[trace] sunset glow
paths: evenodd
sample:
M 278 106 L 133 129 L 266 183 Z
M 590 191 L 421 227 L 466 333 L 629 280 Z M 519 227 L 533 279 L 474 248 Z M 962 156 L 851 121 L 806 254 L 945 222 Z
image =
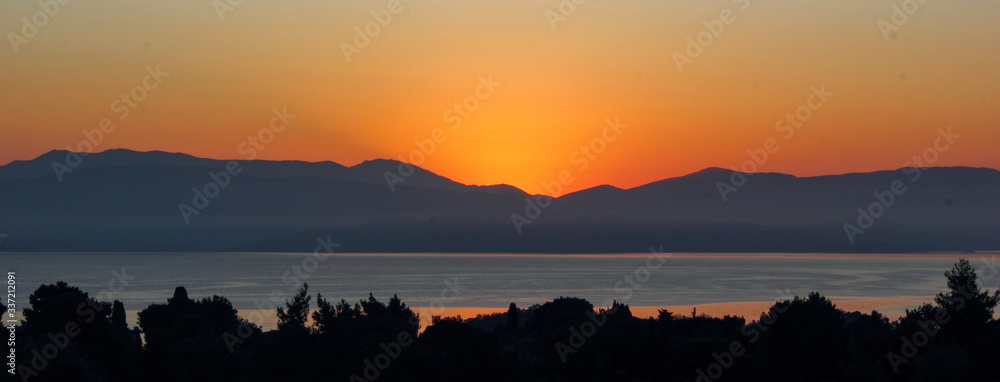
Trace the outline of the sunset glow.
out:
M 245 159 L 237 145 L 266 126 L 276 107 L 297 115 L 294 125 L 276 135 L 257 158 L 275 160 L 333 161 L 349 166 L 374 158 L 414 161 L 426 169 L 466 184 L 511 184 L 532 193 L 548 193 L 542 185 L 568 170 L 574 177 L 561 193 L 606 184 L 626 188 L 711 167 L 737 168 L 770 137 L 780 145 L 756 171 L 792 173 L 801 176 L 895 169 L 933 144 L 939 128 L 951 127 L 963 138 L 934 164 L 1000 168 L 996 145 L 1000 140 L 1000 52 L 991 40 L 1000 34 L 1000 2 L 925 2 L 887 35 L 879 26 L 880 19 L 892 23 L 897 1 L 800 2 L 785 0 L 683 2 L 669 1 L 501 1 L 403 0 L 399 3 L 380 1 L 264 3 L 247 1 L 221 11 L 211 1 L 66 2 L 42 27 L 23 25 L 42 9 L 36 2 L 5 2 L 0 17 L 6 44 L 0 51 L 0 164 L 33 158 L 53 149 L 75 148 L 106 117 L 117 126 L 93 150 L 120 148 L 182 152 L 206 158 Z M 789 138 L 775 124 L 808 103 L 814 87 L 833 93 Z M 131 94 L 155 67 L 169 74 L 122 118 L 123 94 Z M 602 135 L 609 119 L 628 126 L 611 140 Z M 591 146 L 603 149 L 582 163 L 574 153 Z M 715 34 L 707 46 L 690 47 L 702 32 Z M 700 52 L 679 70 L 676 53 Z M 443 129 L 446 137 L 429 148 L 435 129 Z M 359 49 L 345 57 L 344 43 Z M 365 28 L 379 32 L 358 40 Z

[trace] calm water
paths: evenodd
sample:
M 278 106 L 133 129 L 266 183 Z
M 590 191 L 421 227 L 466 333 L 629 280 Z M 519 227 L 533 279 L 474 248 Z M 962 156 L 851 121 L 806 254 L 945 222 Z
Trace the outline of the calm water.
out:
M 994 254 L 938 255 L 704 255 L 661 255 L 663 260 L 650 259 L 650 254 L 586 256 L 558 255 L 453 255 L 333 254 L 318 262 L 309 254 L 245 253 L 1 253 L 2 265 L 7 271 L 16 271 L 22 307 L 27 301 L 27 294 L 42 284 L 63 280 L 105 300 L 120 299 L 129 310 L 140 310 L 152 302 L 164 303 L 176 286 L 185 286 L 192 298 L 223 294 L 240 310 L 273 309 L 277 304 L 268 300 L 283 301 L 293 293 L 300 278 L 309 283 L 311 293 L 320 292 L 326 299 L 356 301 L 372 293 L 383 302 L 396 293 L 410 306 L 425 307 L 430 306 L 504 308 L 512 301 L 523 307 L 562 296 L 582 297 L 598 305 L 613 298 L 637 306 L 660 306 L 778 300 L 780 290 L 799 296 L 815 290 L 827 296 L 885 297 L 931 296 L 945 289 L 944 274 L 960 256 L 968 258 L 982 274 L 991 274 L 983 260 L 995 259 Z M 1000 276 L 984 283 L 984 287 L 996 289 Z

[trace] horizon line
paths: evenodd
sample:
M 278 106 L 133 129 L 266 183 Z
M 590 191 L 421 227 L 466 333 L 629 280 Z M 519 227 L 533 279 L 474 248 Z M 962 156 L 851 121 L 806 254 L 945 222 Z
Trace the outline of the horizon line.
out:
M 529 195 L 543 195 L 553 197 L 560 197 L 586 190 L 602 187 L 612 187 L 622 190 L 637 188 L 659 182 L 688 177 L 700 173 L 712 171 L 722 171 L 755 175 L 761 174 L 784 175 L 802 179 L 832 176 L 839 176 L 859 174 L 869 174 L 881 172 L 892 172 L 904 169 L 918 167 L 904 166 L 893 169 L 886 169 L 863 172 L 857 171 L 803 176 L 790 173 L 778 172 L 747 172 L 714 166 L 708 166 L 696 171 L 677 176 L 661 178 L 645 182 L 637 186 L 626 188 L 608 183 L 601 184 L 556 196 L 543 194 L 532 194 L 510 183 L 484 184 L 474 184 L 462 182 L 412 163 L 386 158 L 367 159 L 352 165 L 348 165 L 332 160 L 312 161 L 297 159 L 251 159 L 202 157 L 182 152 L 167 151 L 155 149 L 144 151 L 121 147 L 117 147 L 95 152 L 85 152 L 89 155 L 101 154 L 111 151 L 123 151 L 142 154 L 151 153 L 159 153 L 177 155 L 182 155 L 198 159 L 222 161 L 236 161 L 251 162 L 255 161 L 268 162 L 293 162 L 317 164 L 322 163 L 332 163 L 348 168 L 353 168 L 368 162 L 385 161 L 399 163 L 405 163 L 457 183 L 468 186 L 481 187 L 506 186 L 513 187 Z M 30 162 L 52 153 L 82 153 L 86 151 L 76 151 L 60 149 L 53 149 L 29 159 L 14 159 L 0 166 L 4 167 L 17 162 Z M 1000 169 L 982 166 L 928 166 L 920 169 L 943 168 L 957 168 L 986 169 L 1000 172 Z

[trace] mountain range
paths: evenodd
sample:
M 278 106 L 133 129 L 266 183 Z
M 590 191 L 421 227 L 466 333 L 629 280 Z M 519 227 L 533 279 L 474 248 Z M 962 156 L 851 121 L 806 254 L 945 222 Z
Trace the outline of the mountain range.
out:
M 810 177 L 770 173 L 747 174 L 716 168 L 627 189 L 601 185 L 555 198 L 528 194 L 510 185 L 479 186 L 462 184 L 415 166 L 402 177 L 399 170 L 410 166 L 393 160 L 371 160 L 349 167 L 332 162 L 214 160 L 184 154 L 117 149 L 85 155 L 55 150 L 28 161 L 15 161 L 0 167 L 0 234 L 0 251 L 259 251 L 310 252 L 321 237 L 340 244 L 339 252 L 586 253 L 634 253 L 655 249 L 670 252 L 910 252 L 1000 250 L 1000 170 L 962 167 L 906 168 L 889 171 Z

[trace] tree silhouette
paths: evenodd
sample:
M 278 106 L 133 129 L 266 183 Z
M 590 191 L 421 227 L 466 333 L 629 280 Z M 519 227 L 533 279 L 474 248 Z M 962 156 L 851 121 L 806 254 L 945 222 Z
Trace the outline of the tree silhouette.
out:
M 793 379 L 810 381 L 833 380 L 842 379 L 843 342 L 846 334 L 843 312 L 837 309 L 831 301 L 814 291 L 805 298 L 796 297 L 792 300 L 776 303 L 772 310 L 778 315 L 771 317 L 761 316 L 761 322 L 773 322 L 765 332 L 763 338 L 773 346 L 771 351 L 774 362 L 771 372 L 775 378 L 783 380 Z
M 321 294 L 317 294 L 317 310 L 313 312 L 312 317 L 316 329 L 320 334 L 335 335 L 342 334 L 353 321 L 361 316 L 362 312 L 359 304 L 351 305 L 342 299 L 335 306 L 321 296 Z
M 167 300 L 168 304 L 179 304 L 186 303 L 190 301 L 186 288 L 182 286 L 175 287 L 174 293 L 172 297 Z
M 139 313 L 139 326 L 145 335 L 144 368 L 147 372 L 146 380 L 159 381 L 213 381 L 247 377 L 254 374 L 241 366 L 248 355 L 241 352 L 231 353 L 225 339 L 226 335 L 248 330 L 252 334 L 260 332 L 255 326 L 240 318 L 228 299 L 220 296 L 214 296 L 196 301 L 189 299 L 183 288 L 178 288 L 167 304 L 153 304 Z
M 112 321 L 112 304 L 93 299 L 86 293 L 63 282 L 52 285 L 42 285 L 28 297 L 30 307 L 24 308 L 18 343 L 20 356 L 17 374 L 32 381 L 56 381 L 73 380 L 84 376 L 93 380 L 125 381 L 134 379 L 138 371 L 136 345 L 131 331 L 124 325 L 115 325 Z M 115 301 L 114 306 L 121 307 L 121 314 L 114 316 L 116 321 L 125 314 L 120 302 Z
M 116 329 L 120 330 L 127 329 L 126 314 L 124 306 L 121 302 L 116 300 L 113 304 L 111 318 L 112 324 Z
M 304 283 L 290 301 L 286 300 L 286 308 L 278 307 L 276 311 L 278 319 L 278 329 L 284 331 L 295 331 L 304 332 L 308 330 L 307 327 L 309 316 L 309 304 L 312 297 L 307 294 L 308 288 L 308 284 Z
M 935 299 L 938 306 L 946 312 L 952 321 L 948 326 L 959 328 L 963 330 L 981 330 L 993 317 L 995 308 L 1000 300 L 1000 290 L 995 291 L 991 296 L 988 290 L 981 290 L 978 284 L 978 278 L 975 270 L 969 262 L 963 258 L 948 271 L 944 273 L 947 279 L 948 292 L 938 294 Z
M 511 302 L 507 312 L 506 321 L 506 328 L 509 330 L 517 330 L 520 326 L 520 322 L 519 311 L 515 304 L 516 303 Z

